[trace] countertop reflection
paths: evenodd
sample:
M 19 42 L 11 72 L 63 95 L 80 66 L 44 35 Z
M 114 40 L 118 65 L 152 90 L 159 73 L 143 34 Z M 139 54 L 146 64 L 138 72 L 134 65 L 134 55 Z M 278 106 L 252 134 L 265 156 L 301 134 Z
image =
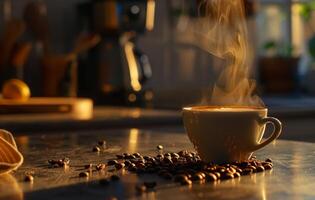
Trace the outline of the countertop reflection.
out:
M 191 187 L 181 186 L 174 183 L 165 181 L 154 175 L 147 175 L 139 176 L 125 172 L 96 172 L 88 179 L 77 177 L 84 164 L 95 163 L 103 163 L 117 154 L 123 152 L 139 152 L 144 154 L 153 155 L 157 153 L 156 146 L 162 143 L 165 152 L 170 151 L 176 151 L 193 148 L 185 133 L 140 130 L 138 129 L 121 130 L 86 131 L 69 133 L 47 134 L 41 134 L 30 136 L 20 136 L 16 137 L 19 148 L 25 157 L 25 162 L 22 167 L 12 174 L 13 180 L 11 189 L 4 193 L 0 192 L 0 197 L 5 200 L 8 195 L 14 195 L 18 198 L 31 199 L 106 199 L 110 197 L 137 199 L 173 199 L 176 193 L 176 199 L 295 199 L 315 199 L 315 147 L 312 143 L 295 142 L 280 140 L 257 152 L 256 155 L 258 159 L 272 158 L 274 162 L 274 170 L 226 181 L 222 181 L 211 184 L 195 184 Z M 135 184 L 147 180 L 156 180 L 158 185 L 155 191 L 139 195 L 135 192 Z M 59 159 L 64 157 L 71 158 L 71 165 L 69 169 L 57 168 L 48 168 L 47 159 Z M 109 176 L 114 173 L 125 173 L 121 180 L 107 186 L 99 185 L 97 180 Z M 106 140 L 108 148 L 98 153 L 92 152 L 92 148 L 96 145 L 99 140 Z M 25 172 L 34 174 L 35 179 L 33 183 L 23 182 Z M 0 179 L 0 191 L 4 190 L 4 179 Z

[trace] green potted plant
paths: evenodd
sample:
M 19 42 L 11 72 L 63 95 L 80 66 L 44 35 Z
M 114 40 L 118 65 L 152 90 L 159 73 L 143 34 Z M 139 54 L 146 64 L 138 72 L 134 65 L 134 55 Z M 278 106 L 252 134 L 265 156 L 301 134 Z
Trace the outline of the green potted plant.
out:
M 259 67 L 259 73 L 261 86 L 265 94 L 290 94 L 294 93 L 299 89 L 298 70 L 298 65 L 299 59 L 300 58 L 293 56 L 294 48 L 291 44 L 282 44 L 271 40 L 266 42 L 265 42 L 262 49 L 264 54 L 260 57 L 258 61 Z

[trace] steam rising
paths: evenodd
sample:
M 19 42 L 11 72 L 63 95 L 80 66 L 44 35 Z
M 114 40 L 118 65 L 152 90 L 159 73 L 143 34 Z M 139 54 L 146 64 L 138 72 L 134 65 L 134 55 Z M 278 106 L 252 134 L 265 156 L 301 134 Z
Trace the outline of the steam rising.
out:
M 252 64 L 252 56 L 250 53 L 247 38 L 248 40 L 243 0 L 205 0 L 204 4 L 205 8 L 205 16 L 200 20 L 198 38 L 200 46 L 215 56 L 224 60 L 225 67 L 218 79 L 213 89 L 211 98 L 207 103 L 213 105 L 232 106 L 262 106 L 264 105 L 262 101 L 258 96 L 254 95 L 255 81 L 249 79 L 249 68 Z

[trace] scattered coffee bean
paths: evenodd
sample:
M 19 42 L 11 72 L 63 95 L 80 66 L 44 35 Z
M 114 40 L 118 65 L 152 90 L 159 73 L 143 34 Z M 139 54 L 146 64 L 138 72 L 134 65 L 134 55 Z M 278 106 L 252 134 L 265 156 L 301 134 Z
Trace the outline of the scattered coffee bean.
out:
M 213 173 L 216 175 L 217 179 L 220 179 L 221 178 L 221 174 L 218 172 Z
M 115 166 L 116 169 L 119 170 L 125 167 L 125 164 L 123 163 L 117 163 Z
M 186 180 L 184 180 L 180 182 L 182 186 L 183 185 L 192 185 L 192 181 L 188 179 Z
M 34 181 L 34 177 L 31 175 L 25 175 L 24 181 L 27 182 L 33 182 Z
M 272 163 L 272 160 L 269 158 L 268 158 L 264 161 L 267 162 Z
M 251 160 L 256 160 L 258 158 L 256 156 L 252 155 L 250 159 Z
M 116 160 L 109 160 L 107 163 L 108 166 L 110 166 L 118 164 L 118 161 Z
M 256 169 L 257 172 L 261 172 L 265 171 L 265 168 L 262 166 L 257 166 Z
M 139 153 L 134 153 L 133 155 L 137 158 L 138 158 L 142 155 Z
M 95 152 L 100 152 L 100 148 L 98 146 L 94 146 L 96 147 L 93 147 L 92 151 Z
M 253 173 L 253 169 L 249 168 L 245 168 L 244 170 L 243 168 L 242 174 L 245 175 L 252 174 Z
M 159 150 L 163 150 L 164 147 L 162 145 L 158 145 L 157 148 Z
M 264 169 L 267 170 L 271 170 L 272 169 L 272 165 L 268 164 L 263 165 Z
M 81 172 L 80 174 L 79 172 L 79 177 L 89 177 L 89 172 Z
M 204 179 L 204 177 L 199 173 L 197 173 L 193 175 L 192 178 L 193 181 L 199 181 Z
M 211 182 L 212 182 L 217 180 L 217 176 L 215 174 L 211 173 L 207 173 L 206 176 L 206 181 Z
M 120 177 L 116 175 L 113 175 L 109 178 L 113 181 L 117 181 L 120 180 Z
M 238 172 L 236 172 L 233 174 L 235 179 L 236 178 L 237 178 L 241 176 L 242 175 Z
M 221 179 L 225 180 L 229 179 L 233 179 L 234 177 L 235 176 L 231 173 L 223 173 Z
M 189 180 L 187 176 L 182 174 L 180 175 L 175 176 L 174 181 L 177 182 L 181 182 L 185 180 Z

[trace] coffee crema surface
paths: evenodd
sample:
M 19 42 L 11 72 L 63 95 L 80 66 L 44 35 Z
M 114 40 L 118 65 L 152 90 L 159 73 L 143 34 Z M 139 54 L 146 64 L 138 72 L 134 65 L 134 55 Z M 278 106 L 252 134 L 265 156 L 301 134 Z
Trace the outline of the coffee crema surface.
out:
M 184 108 L 184 110 L 193 111 L 211 112 L 219 112 L 217 111 L 226 112 L 253 112 L 259 110 L 264 110 L 268 108 L 262 107 L 243 107 L 235 106 L 227 107 L 209 106 L 196 106 L 194 107 L 188 107 Z

